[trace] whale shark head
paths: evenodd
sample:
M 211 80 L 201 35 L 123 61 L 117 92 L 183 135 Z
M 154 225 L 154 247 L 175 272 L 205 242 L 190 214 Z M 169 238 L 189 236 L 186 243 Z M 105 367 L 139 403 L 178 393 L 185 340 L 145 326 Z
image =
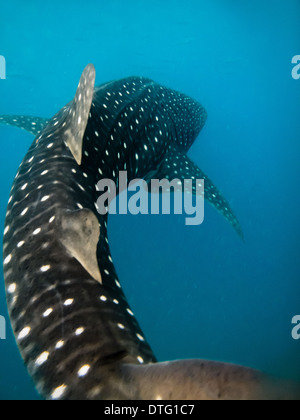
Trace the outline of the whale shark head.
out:
M 203 107 L 193 99 L 142 77 L 131 77 L 94 88 L 95 72 L 93 65 L 89 65 L 83 72 L 74 98 L 51 119 L 11 116 L 0 116 L 0 122 L 18 126 L 34 133 L 36 137 L 20 167 L 13 184 L 7 210 L 3 246 L 6 293 L 11 323 L 20 352 L 40 394 L 48 399 L 179 399 L 189 398 L 210 399 L 277 397 L 281 387 L 271 385 L 262 375 L 245 368 L 198 360 L 158 363 L 125 297 L 112 260 L 107 233 L 107 214 L 100 215 L 95 206 L 99 193 L 95 187 L 101 179 L 106 178 L 116 181 L 120 171 L 128 171 L 128 181 L 138 177 L 150 180 L 150 175 L 162 179 L 205 179 L 205 198 L 227 219 L 241 236 L 241 228 L 229 205 L 210 179 L 185 155 L 205 123 L 206 113 Z

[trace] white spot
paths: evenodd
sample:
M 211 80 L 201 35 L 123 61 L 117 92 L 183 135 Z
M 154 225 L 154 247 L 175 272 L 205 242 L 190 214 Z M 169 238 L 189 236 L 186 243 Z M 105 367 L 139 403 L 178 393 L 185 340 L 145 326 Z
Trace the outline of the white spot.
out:
M 25 183 L 21 188 L 22 191 L 23 189 L 23 191 L 27 188 L 28 184 L 29 183 Z
M 51 397 L 54 400 L 60 399 L 63 395 L 64 394 L 67 387 L 67 386 L 63 384 L 64 385 L 62 385 L 58 387 L 52 392 Z
M 46 175 L 49 171 L 47 170 L 43 171 L 41 174 L 42 176 Z M 41 161 L 41 163 L 42 163 L 42 162 Z
M 103 295 L 100 297 L 100 299 L 101 301 L 106 302 L 107 301 L 107 297 Z
M 7 290 L 9 291 L 7 292 L 11 294 L 14 293 L 16 290 L 16 283 L 11 283 L 13 284 L 10 284 Z
M 25 214 L 28 212 L 28 208 L 26 208 L 22 211 L 21 216 L 27 215 Z
M 18 249 L 19 248 L 23 246 L 25 242 L 24 241 L 20 241 L 17 245 Z
M 115 300 L 114 298 L 113 303 L 118 304 L 119 304 L 119 302 L 116 298 Z
M 44 265 L 46 266 L 42 266 L 40 269 L 41 272 L 48 272 L 46 271 L 50 270 L 51 266 L 49 265 Z
M 49 308 L 43 313 L 43 317 L 48 317 L 53 311 L 53 309 L 52 308 Z
M 6 235 L 8 232 L 10 228 L 11 227 L 7 226 L 4 231 L 4 235 Z
M 134 316 L 134 313 L 128 308 L 127 307 L 127 312 L 132 316 Z
M 67 299 L 64 303 L 65 306 L 69 306 L 73 304 L 74 300 L 75 299 L 69 298 L 71 299 Z
M 141 335 L 137 333 L 136 335 L 139 340 L 144 342 L 145 340 L 143 339 L 145 338 L 141 336 Z
M 64 341 L 61 340 L 57 342 L 55 348 L 58 349 L 62 348 L 64 345 Z
M 47 147 L 49 149 L 53 147 L 54 143 L 50 143 Z
M 123 324 L 119 323 L 117 325 L 120 329 L 124 330 L 122 329 L 125 329 L 125 326 Z
M 78 376 L 81 377 L 85 376 L 89 371 L 90 369 L 90 365 L 87 364 L 83 366 L 79 369 L 78 374 Z
M 33 233 L 33 235 L 37 235 L 41 232 L 41 228 L 36 229 Z
M 78 328 L 77 328 L 75 332 L 76 337 L 77 336 L 81 335 L 84 331 L 84 328 L 82 327 Z
M 51 223 L 55 220 L 55 216 L 54 216 L 49 219 L 49 223 Z
M 6 265 L 10 263 L 12 259 L 12 255 L 11 254 L 7 256 L 4 261 L 4 265 Z
M 116 285 L 120 288 L 121 288 L 121 286 L 119 282 L 117 281 L 119 280 L 115 280 Z
M 20 340 L 26 337 L 30 333 L 31 329 L 29 326 L 26 326 L 26 327 L 22 329 L 18 335 L 18 340 Z
M 43 352 L 36 360 L 35 364 L 39 366 L 40 366 L 46 362 L 48 360 L 49 356 L 49 352 Z
M 41 200 L 41 202 L 43 202 L 47 201 L 50 197 L 51 196 L 44 196 Z
M 140 364 L 144 363 L 144 359 L 140 356 L 138 356 L 137 359 L 138 360 Z

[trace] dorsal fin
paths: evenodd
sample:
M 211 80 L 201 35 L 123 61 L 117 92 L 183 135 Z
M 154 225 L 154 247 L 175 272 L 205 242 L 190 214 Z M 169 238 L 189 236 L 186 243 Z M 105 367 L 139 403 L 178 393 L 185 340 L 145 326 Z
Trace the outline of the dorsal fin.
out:
M 100 235 L 100 229 L 98 219 L 92 211 L 88 209 L 84 209 L 76 211 L 65 211 L 60 216 L 60 241 L 69 253 L 69 255 L 76 259 L 91 276 L 97 281 L 102 284 L 102 279 L 97 260 L 97 247 Z
M 82 157 L 82 146 L 84 133 L 87 125 L 88 119 L 93 97 L 95 78 L 95 69 L 93 65 L 89 64 L 82 73 L 74 99 L 69 105 L 69 112 L 62 126 L 64 130 L 63 134 L 65 142 L 69 148 L 78 165 L 81 165 Z
M 82 150 L 83 138 L 86 128 L 93 98 L 95 79 L 95 69 L 93 64 L 89 64 L 82 73 L 74 99 L 66 106 L 54 116 L 51 120 L 39 117 L 26 116 L 6 115 L 0 116 L 0 123 L 19 127 L 37 136 L 42 132 L 44 133 L 52 130 L 55 125 L 55 132 L 61 131 L 62 137 L 72 154 L 78 165 L 81 165 L 82 157 Z

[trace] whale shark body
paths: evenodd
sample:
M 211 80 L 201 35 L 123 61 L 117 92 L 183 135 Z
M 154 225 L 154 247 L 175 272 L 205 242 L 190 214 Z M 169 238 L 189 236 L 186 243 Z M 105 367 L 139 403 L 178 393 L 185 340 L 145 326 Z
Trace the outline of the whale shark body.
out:
M 99 193 L 95 187 L 100 180 L 105 178 L 117 181 L 119 171 L 127 171 L 129 181 L 138 177 L 148 180 L 152 177 L 160 179 L 205 179 L 205 197 L 231 224 L 242 237 L 241 228 L 229 205 L 207 176 L 187 157 L 186 153 L 198 135 L 206 120 L 205 109 L 193 99 L 141 77 L 132 77 L 104 84 L 94 89 L 95 73 L 94 65 L 88 65 L 82 74 L 74 99 L 51 119 L 13 116 L 1 116 L 0 122 L 24 128 L 36 136 L 19 169 L 12 188 L 7 211 L 3 245 L 6 294 L 11 323 L 20 352 L 39 393 L 46 399 L 241 399 L 278 398 L 282 397 L 282 389 L 260 373 L 243 367 L 200 360 L 182 360 L 158 363 L 125 297 L 112 260 L 107 234 L 107 215 L 100 215 L 95 206 Z

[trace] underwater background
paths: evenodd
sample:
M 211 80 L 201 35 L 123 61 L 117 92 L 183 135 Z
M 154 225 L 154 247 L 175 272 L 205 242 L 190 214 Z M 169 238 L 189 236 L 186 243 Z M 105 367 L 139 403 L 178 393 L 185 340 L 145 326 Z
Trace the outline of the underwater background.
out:
M 204 223 L 200 226 L 185 226 L 185 216 L 128 216 L 113 215 L 109 217 L 109 237 L 112 254 L 124 291 L 155 354 L 160 361 L 185 358 L 201 358 L 237 363 L 284 377 L 300 380 L 300 341 L 292 338 L 292 318 L 300 313 L 300 197 L 299 190 L 300 168 L 300 80 L 292 79 L 292 58 L 300 53 L 300 0 L 184 0 L 120 0 L 26 1 L 11 0 L 0 4 L 0 54 L 6 59 L 6 80 L 0 80 L 0 114 L 23 114 L 51 117 L 74 96 L 82 70 L 90 62 L 96 66 L 96 84 L 133 75 L 149 77 L 162 84 L 194 97 L 207 109 L 208 117 L 206 125 L 188 154 L 214 182 L 230 203 L 241 223 L 245 238 L 244 243 L 225 219 L 207 204 Z M 3 275 L 0 276 L 0 314 L 6 318 L 6 340 L 0 340 L 0 399 L 39 399 L 38 395 L 24 367 L 13 337 L 6 308 Z M 2 232 L 11 185 L 19 166 L 33 140 L 33 136 L 16 128 L 0 126 L 0 227 Z

